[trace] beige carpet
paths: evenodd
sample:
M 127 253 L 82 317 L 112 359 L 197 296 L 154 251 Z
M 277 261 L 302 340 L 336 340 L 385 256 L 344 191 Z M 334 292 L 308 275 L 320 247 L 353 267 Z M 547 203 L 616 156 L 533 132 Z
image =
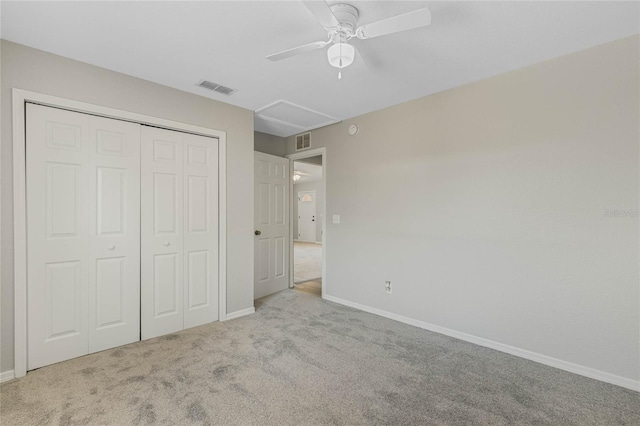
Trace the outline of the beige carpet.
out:
M 294 282 L 297 283 L 311 280 L 321 278 L 322 274 L 322 244 L 299 242 L 294 242 Z
M 195 424 L 244 425 L 480 425 L 639 425 L 640 416 L 639 393 L 620 388 L 332 303 L 304 291 L 287 290 L 258 301 L 255 315 L 221 323 L 215 323 L 42 368 L 0 387 L 0 422 L 3 426 L 46 424 L 176 425 Z

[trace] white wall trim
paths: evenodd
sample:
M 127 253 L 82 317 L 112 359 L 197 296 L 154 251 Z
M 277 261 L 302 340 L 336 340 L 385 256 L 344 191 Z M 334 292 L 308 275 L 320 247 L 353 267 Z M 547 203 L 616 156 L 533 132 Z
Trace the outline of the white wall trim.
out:
M 226 192 L 226 132 L 187 124 L 151 116 L 96 105 L 15 88 L 12 91 L 13 166 L 14 236 L 14 336 L 15 354 L 13 375 L 18 378 L 26 375 L 27 367 L 27 262 L 26 229 L 26 179 L 25 128 L 26 122 L 25 103 L 32 102 L 37 104 L 127 121 L 206 136 L 218 138 L 219 144 L 219 218 L 220 222 L 219 237 L 219 320 L 226 320 L 226 211 L 227 207 Z
M 234 319 L 253 314 L 255 313 L 255 307 L 252 307 L 240 310 L 230 313 L 226 315 L 226 320 L 230 320 Z
M 343 299 L 328 295 L 323 292 L 323 298 L 330 301 L 410 325 L 465 341 L 536 362 L 590 378 L 640 392 L 640 382 L 627 378 L 588 367 L 555 358 L 508 345 L 429 323 L 403 316 Z
M 326 190 L 327 162 L 327 156 L 325 146 L 320 148 L 310 149 L 285 156 L 290 160 L 289 175 L 291 177 L 294 169 L 294 161 L 320 155 L 322 158 L 322 185 L 325 201 L 322 210 L 322 222 L 321 226 L 322 232 L 322 268 L 321 293 L 324 297 L 326 290 L 327 277 L 326 272 L 326 228 L 327 194 Z M 294 285 L 294 250 L 293 227 L 293 220 L 290 220 L 290 282 L 289 286 L 291 289 Z M 289 179 L 290 191 L 290 217 L 293 218 L 293 207 L 294 187 L 293 180 Z
M 9 371 L 1 372 L 0 375 L 0 383 L 3 383 L 14 379 L 15 377 L 14 370 L 7 370 Z
M 26 153 L 25 132 L 26 118 L 25 103 L 30 95 L 13 88 L 12 110 L 13 116 L 12 124 L 13 140 L 13 164 L 14 252 L 14 375 L 20 377 L 26 375 L 27 363 L 27 276 L 26 219 Z
M 7 370 L 9 371 L 4 371 L 1 373 L 0 374 L 0 383 L 9 382 L 7 381 L 12 380 L 16 378 L 16 375 L 15 375 L 13 370 Z
M 219 186 L 218 190 L 219 202 L 218 214 L 219 220 L 219 241 L 218 260 L 219 278 L 218 282 L 219 286 L 219 321 L 225 321 L 227 318 L 227 254 L 227 181 L 226 158 L 226 132 L 223 132 L 223 137 L 219 137 L 219 162 L 218 166 L 219 174 Z

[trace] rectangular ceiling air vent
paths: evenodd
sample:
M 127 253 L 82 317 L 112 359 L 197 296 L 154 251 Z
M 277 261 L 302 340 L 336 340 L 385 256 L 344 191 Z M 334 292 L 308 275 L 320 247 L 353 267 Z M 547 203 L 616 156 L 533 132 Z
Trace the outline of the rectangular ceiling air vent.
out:
M 220 85 L 216 83 L 204 80 L 201 80 L 197 85 L 204 88 L 229 96 L 236 92 L 237 90 L 238 89 L 234 89 Z
M 296 136 L 296 151 L 304 149 L 310 148 L 310 133 L 305 133 Z

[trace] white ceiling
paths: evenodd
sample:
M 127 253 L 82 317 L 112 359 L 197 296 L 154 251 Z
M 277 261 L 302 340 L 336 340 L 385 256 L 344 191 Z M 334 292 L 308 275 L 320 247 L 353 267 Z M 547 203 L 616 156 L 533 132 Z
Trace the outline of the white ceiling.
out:
M 358 61 L 343 71 L 343 80 L 337 80 L 337 70 L 329 65 L 324 51 L 318 51 L 277 62 L 266 61 L 265 55 L 326 38 L 326 32 L 300 1 L 218 2 L 53 2 L 2 2 L 2 38 L 256 111 L 280 100 L 341 120 L 607 42 L 640 32 L 640 2 L 460 2 L 348 1 L 360 10 L 359 25 L 427 6 L 432 11 L 432 24 L 428 27 L 378 38 L 352 42 L 367 62 Z M 230 98 L 195 86 L 203 78 L 238 90 Z M 283 136 L 299 133 L 299 129 L 289 128 L 256 120 L 256 130 Z

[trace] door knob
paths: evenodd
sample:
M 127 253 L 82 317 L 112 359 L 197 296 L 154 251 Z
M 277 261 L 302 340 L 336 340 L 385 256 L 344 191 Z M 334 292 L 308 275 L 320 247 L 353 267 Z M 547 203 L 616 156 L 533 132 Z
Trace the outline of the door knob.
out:
M 167 247 L 170 245 L 170 242 L 166 241 L 162 244 Z
M 255 235 L 261 235 L 261 231 L 259 230 L 255 230 Z
M 115 249 L 116 246 L 112 244 L 113 245 L 109 245 L 108 248 L 108 250 L 112 250 L 111 251 Z

